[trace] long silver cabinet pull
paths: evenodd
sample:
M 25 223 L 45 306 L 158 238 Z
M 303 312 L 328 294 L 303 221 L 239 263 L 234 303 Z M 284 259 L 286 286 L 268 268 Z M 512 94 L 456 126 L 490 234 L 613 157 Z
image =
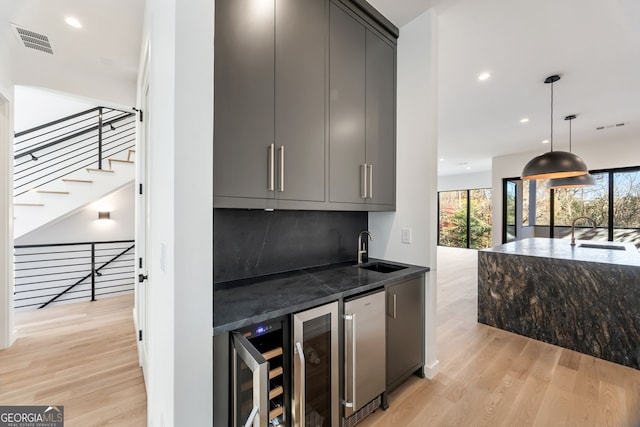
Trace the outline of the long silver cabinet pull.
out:
M 280 163 L 279 190 L 280 192 L 284 192 L 285 188 L 284 182 L 285 156 L 285 149 L 284 145 L 281 145 L 279 149 L 280 153 Z
M 296 342 L 296 347 L 298 352 L 298 356 L 300 360 L 300 372 L 297 374 L 300 376 L 299 381 L 299 386 L 297 396 L 299 404 L 300 416 L 298 422 L 298 427 L 305 427 L 305 389 L 306 373 L 305 358 L 302 346 L 300 342 Z
M 392 294 L 393 302 L 393 316 L 392 314 L 393 319 L 397 319 L 397 294 Z
M 274 144 L 270 144 L 268 150 L 268 191 L 274 191 L 275 189 L 275 161 L 275 148 Z
M 368 198 L 371 199 L 373 198 L 373 165 L 371 164 L 367 164 L 368 174 L 369 183 L 368 186 Z
M 367 197 L 367 164 L 366 163 L 360 165 L 361 169 L 361 198 L 366 199 Z

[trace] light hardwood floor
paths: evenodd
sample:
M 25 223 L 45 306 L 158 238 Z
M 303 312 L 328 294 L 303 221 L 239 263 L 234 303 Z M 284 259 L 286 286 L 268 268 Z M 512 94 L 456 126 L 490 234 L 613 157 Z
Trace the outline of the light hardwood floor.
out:
M 360 423 L 359 427 L 406 426 L 574 426 L 578 427 L 597 426 L 640 427 L 640 371 L 598 359 L 477 323 L 477 251 L 442 247 L 438 249 L 438 357 L 440 361 L 440 371 L 433 380 L 412 377 L 389 395 L 390 408 L 386 411 L 379 410 Z
M 17 313 L 15 321 L 19 337 L 11 348 L 0 351 L 0 405 L 63 405 L 65 413 L 65 427 L 112 426 L 146 426 L 146 395 L 142 373 L 138 364 L 135 334 L 132 317 L 133 295 L 127 295 L 90 302 L 85 302 L 26 312 Z

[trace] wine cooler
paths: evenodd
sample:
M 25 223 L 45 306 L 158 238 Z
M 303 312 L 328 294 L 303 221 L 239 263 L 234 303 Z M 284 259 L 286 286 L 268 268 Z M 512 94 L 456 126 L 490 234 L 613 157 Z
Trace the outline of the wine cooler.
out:
M 288 366 L 290 366 L 289 354 L 286 350 L 290 346 L 288 322 L 286 317 L 243 328 L 232 333 L 233 413 L 233 425 L 261 427 L 272 426 L 291 426 L 289 419 L 289 403 L 291 399 L 289 390 L 290 378 Z

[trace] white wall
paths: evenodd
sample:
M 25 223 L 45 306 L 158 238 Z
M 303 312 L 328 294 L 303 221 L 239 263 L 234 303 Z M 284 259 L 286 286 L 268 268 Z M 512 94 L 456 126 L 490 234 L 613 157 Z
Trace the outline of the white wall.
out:
M 91 103 L 86 100 L 39 88 L 20 86 L 15 86 L 15 93 L 14 118 L 14 126 L 15 132 L 27 130 L 39 125 L 82 111 L 99 106 L 95 103 Z
M 150 92 L 150 106 L 144 117 L 150 121 L 150 181 L 147 186 L 150 202 L 150 246 L 147 253 L 149 262 L 147 339 L 148 343 L 148 425 L 156 427 L 173 426 L 212 426 L 213 378 L 212 366 L 213 272 L 213 205 L 212 201 L 213 151 L 213 27 L 214 1 L 200 0 L 187 2 L 175 0 L 159 0 L 146 3 L 146 25 L 150 48 L 149 80 Z M 140 77 L 138 99 L 142 83 Z
M 400 29 L 397 58 L 397 133 L 396 212 L 369 213 L 369 228 L 375 238 L 370 244 L 370 252 L 372 257 L 426 266 L 433 270 L 427 274 L 426 301 L 426 357 L 426 374 L 431 378 L 437 372 L 436 341 L 436 283 L 437 195 L 437 14 L 428 11 Z M 401 243 L 402 228 L 410 228 L 412 232 L 412 244 Z
M 438 191 L 446 191 L 472 189 L 487 188 L 491 187 L 492 181 L 492 175 L 491 171 L 484 171 L 482 172 L 478 172 L 465 174 L 442 176 L 438 176 Z
M 132 182 L 120 189 L 119 189 L 95 202 L 58 219 L 42 227 L 15 239 L 15 245 L 61 243 L 90 242 L 99 241 L 134 240 L 134 202 L 135 192 L 134 183 Z M 110 220 L 98 220 L 97 211 L 110 211 Z
M 608 133 L 604 133 L 600 142 L 591 145 L 580 144 L 573 151 L 582 157 L 590 170 L 637 166 L 640 166 L 640 136 L 630 139 L 615 140 L 615 128 Z M 502 182 L 503 178 L 516 178 L 521 176 L 522 170 L 526 163 L 534 157 L 543 153 L 542 151 L 523 153 L 492 158 L 492 215 L 493 219 L 492 234 L 493 245 L 501 245 L 502 229 Z
M 12 142 L 13 128 L 12 124 L 14 91 L 10 73 L 9 37 L 11 36 L 8 24 L 4 15 L 9 9 L 9 2 L 5 0 L 0 0 L 0 349 L 7 348 L 12 344 L 16 337 L 13 325 L 13 197 L 13 155 Z

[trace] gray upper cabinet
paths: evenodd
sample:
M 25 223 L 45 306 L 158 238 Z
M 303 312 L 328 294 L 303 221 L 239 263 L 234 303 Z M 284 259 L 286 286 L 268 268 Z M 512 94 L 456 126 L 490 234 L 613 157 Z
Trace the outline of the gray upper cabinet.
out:
M 278 158 L 278 170 L 276 198 L 286 200 L 315 201 L 325 201 L 325 145 L 326 75 L 325 71 L 326 39 L 326 4 L 324 0 L 276 0 L 275 93 L 275 136 Z
M 366 162 L 370 167 L 369 198 L 366 203 L 386 205 L 395 205 L 395 199 L 395 107 L 395 47 L 388 42 L 371 31 L 367 29 L 366 51 Z
M 214 168 L 214 205 L 261 208 L 266 206 L 264 199 L 325 201 L 325 130 L 326 80 L 325 76 L 326 4 L 323 0 L 276 0 L 257 2 L 253 0 L 217 0 L 216 5 Z M 243 202 L 225 200 L 221 198 L 243 198 Z
M 394 45 L 340 6 L 331 3 L 330 16 L 330 168 L 329 201 L 336 203 L 363 204 L 367 210 L 392 210 L 395 204 L 395 71 L 396 49 Z
M 366 29 L 339 6 L 330 3 L 330 113 L 330 156 L 329 160 L 330 168 L 329 178 L 330 202 L 339 203 L 364 203 L 364 186 L 362 166 L 365 162 L 365 62 Z
M 215 114 L 214 137 L 214 192 L 215 196 L 258 198 L 269 198 L 268 181 L 270 169 L 268 152 L 270 145 L 274 143 L 274 120 L 273 116 L 274 94 L 274 19 L 273 6 L 271 11 L 256 8 L 254 0 L 216 0 L 215 33 L 214 100 Z
M 363 1 L 333 0 L 216 0 L 215 26 L 214 127 L 214 207 L 343 210 L 393 210 L 395 206 L 395 71 L 397 29 Z

